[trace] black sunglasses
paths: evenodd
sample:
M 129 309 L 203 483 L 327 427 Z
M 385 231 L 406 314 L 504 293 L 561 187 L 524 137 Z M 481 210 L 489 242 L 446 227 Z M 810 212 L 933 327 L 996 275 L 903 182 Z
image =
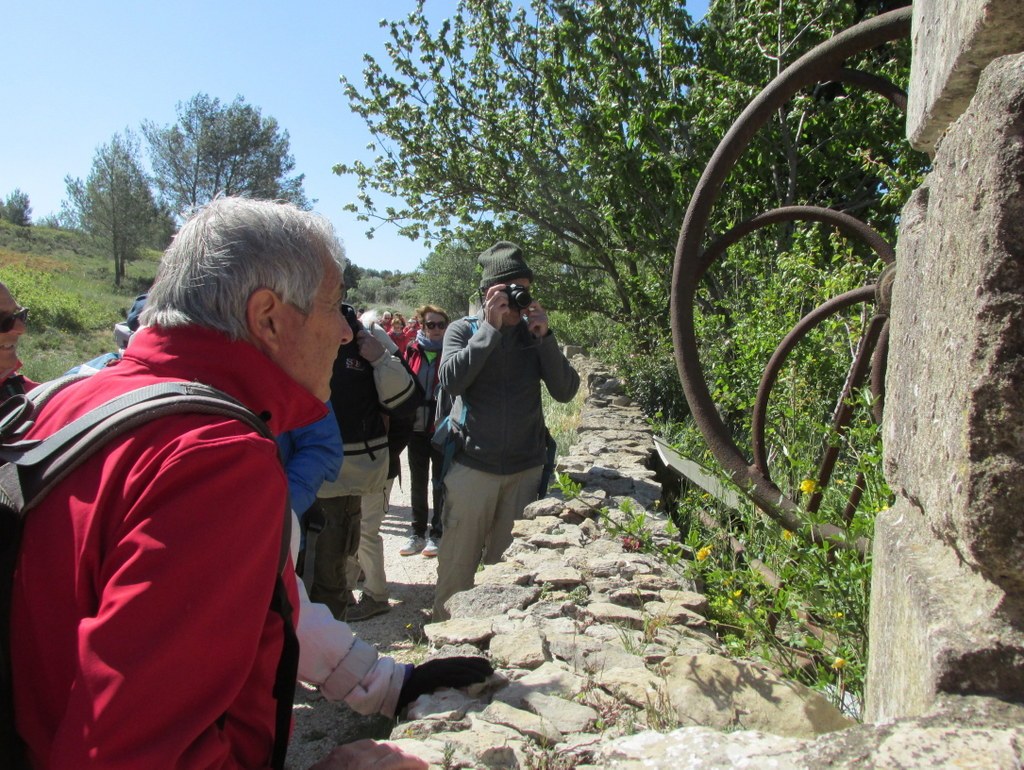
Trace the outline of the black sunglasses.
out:
M 423 326 L 426 328 L 431 330 L 436 329 L 445 329 L 447 324 L 448 323 L 444 321 L 434 322 L 424 322 Z
M 27 324 L 30 309 L 22 307 L 12 314 L 6 314 L 0 315 L 0 333 L 6 333 L 12 330 L 16 322 L 20 320 L 23 324 Z

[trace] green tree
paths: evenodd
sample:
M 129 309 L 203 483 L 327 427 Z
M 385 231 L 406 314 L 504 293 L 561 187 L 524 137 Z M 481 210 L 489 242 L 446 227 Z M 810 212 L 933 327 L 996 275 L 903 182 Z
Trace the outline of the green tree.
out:
M 13 192 L 9 194 L 5 202 L 0 205 L 0 218 L 19 226 L 27 226 L 31 224 L 31 207 L 28 194 L 16 188 Z
M 208 202 L 218 195 L 247 195 L 254 198 L 287 200 L 305 208 L 311 206 L 303 190 L 304 175 L 288 176 L 294 171 L 295 161 L 289 150 L 289 135 L 273 117 L 264 117 L 259 108 L 247 104 L 240 95 L 230 105 L 222 105 L 219 99 L 201 93 L 177 105 L 177 123 L 160 128 L 151 121 L 143 122 L 142 131 L 148 143 L 155 184 L 165 202 L 177 213 L 184 212 Z
M 465 242 L 446 241 L 438 246 L 422 263 L 420 275 L 410 299 L 417 305 L 430 304 L 444 308 L 454 320 L 467 312 L 471 301 L 475 299 L 478 283 L 477 257 L 480 249 L 474 250 Z
M 141 248 L 167 235 L 169 218 L 166 210 L 157 205 L 140 161 L 138 137 L 127 128 L 123 135 L 115 134 L 109 143 L 97 149 L 89 176 L 83 181 L 66 176 L 67 198 L 62 216 L 77 227 L 93 234 L 105 243 L 113 260 L 114 285 L 121 287 L 127 263 L 136 258 Z
M 688 162 L 689 132 L 682 111 L 693 54 L 689 15 L 676 0 L 615 0 L 600 3 L 535 0 L 530 9 L 514 8 L 510 0 L 463 0 L 454 18 L 433 32 L 420 4 L 404 21 L 389 23 L 388 67 L 369 58 L 362 89 L 345 80 L 349 102 L 375 135 L 379 154 L 370 165 L 360 162 L 336 166 L 336 172 L 357 175 L 362 216 L 368 221 L 399 223 L 404 234 L 443 243 L 467 240 L 477 253 L 491 244 L 482 235 L 504 231 L 527 248 L 533 262 L 547 262 L 559 280 L 548 288 L 547 303 L 648 320 L 664 314 L 667 304 L 665 279 L 686 197 L 682 190 L 694 171 Z M 405 208 L 378 210 L 371 194 L 374 189 L 405 200 Z
M 682 4 L 668 0 L 533 0 L 528 10 L 507 0 L 462 0 L 453 18 L 432 27 L 421 3 L 405 20 L 383 23 L 389 35 L 386 65 L 369 58 L 361 86 L 345 81 L 349 102 L 375 135 L 375 160 L 338 165 L 335 172 L 357 176 L 360 204 L 350 207 L 372 224 L 396 223 L 408 237 L 425 237 L 438 247 L 426 268 L 445 272 L 444 262 L 460 248 L 476 254 L 501 237 L 519 242 L 530 256 L 545 306 L 599 314 L 619 322 L 613 332 L 623 363 L 648 353 L 671 358 L 671 338 L 636 330 L 666 327 L 670 279 L 677 236 L 694 186 L 719 140 L 742 110 L 772 78 L 803 53 L 889 0 L 837 3 L 820 0 L 780 5 L 776 0 L 727 0 L 713 3 L 707 22 L 694 28 Z M 736 167 L 715 210 L 709 237 L 767 209 L 797 203 L 832 206 L 856 213 L 887 235 L 892 233 L 903 194 L 924 163 L 905 144 L 895 112 L 881 97 L 827 84 L 797 95 L 758 136 Z M 813 264 L 826 271 L 832 260 L 827 229 L 780 226 L 747 239 L 710 275 L 700 300 L 712 323 L 722 326 L 764 308 L 758 275 L 777 276 L 773 260 L 796 245 L 814 250 Z M 906 47 L 891 46 L 847 63 L 902 80 L 906 71 Z M 680 390 L 658 380 L 675 372 L 659 365 L 645 375 L 651 397 Z M 377 208 L 374 190 L 405 200 L 405 206 Z M 681 402 L 665 413 L 685 414 Z M 725 336 L 709 336 L 719 348 Z M 778 275 L 776 286 L 794 277 Z

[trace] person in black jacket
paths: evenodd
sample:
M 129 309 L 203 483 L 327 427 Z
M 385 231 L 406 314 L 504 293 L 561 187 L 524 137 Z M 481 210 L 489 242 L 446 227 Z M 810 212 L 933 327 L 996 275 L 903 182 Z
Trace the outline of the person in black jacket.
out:
M 354 333 L 354 339 L 339 349 L 331 381 L 331 399 L 344 444 L 344 458 L 338 480 L 325 482 L 318 492 L 317 506 L 323 518 L 323 529 L 317 538 L 309 594 L 312 601 L 325 603 L 338 619 L 353 621 L 388 611 L 388 595 L 384 570 L 383 547 L 379 532 L 383 512 L 377 504 L 363 511 L 363 496 L 386 495 L 389 465 L 388 411 L 396 409 L 416 393 L 415 382 L 399 358 L 393 354 L 357 320 L 353 307 L 344 304 L 343 313 Z M 354 603 L 352 593 L 360 568 L 365 574 L 363 593 L 358 604 Z M 349 559 L 359 553 L 358 561 Z

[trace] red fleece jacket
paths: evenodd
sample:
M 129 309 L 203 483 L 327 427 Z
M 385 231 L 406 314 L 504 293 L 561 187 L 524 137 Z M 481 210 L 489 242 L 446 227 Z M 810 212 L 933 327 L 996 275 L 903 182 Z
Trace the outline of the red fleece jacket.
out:
M 12 657 L 17 725 L 36 768 L 259 768 L 268 766 L 274 737 L 273 680 L 282 645 L 281 618 L 268 610 L 280 553 L 287 484 L 274 444 L 238 421 L 210 415 L 186 414 L 156 419 L 112 441 L 58 485 L 27 518 L 13 588 Z M 127 390 L 166 380 L 195 380 L 221 389 L 266 418 L 275 434 L 311 423 L 326 413 L 325 406 L 256 348 L 207 329 L 190 327 L 167 330 L 149 328 L 138 331 L 122 362 L 64 390 L 45 409 L 29 437 L 47 435 L 88 410 Z M 293 606 L 298 606 L 293 569 L 284 570 Z

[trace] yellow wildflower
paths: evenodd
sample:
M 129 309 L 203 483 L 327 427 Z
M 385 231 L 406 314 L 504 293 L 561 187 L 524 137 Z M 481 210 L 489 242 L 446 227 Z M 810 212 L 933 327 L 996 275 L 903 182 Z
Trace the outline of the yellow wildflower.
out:
M 844 658 L 838 657 L 832 662 L 831 668 L 836 671 L 840 671 L 843 667 L 844 668 L 847 662 Z
M 794 536 L 793 532 L 789 530 L 783 530 L 782 537 L 785 540 L 791 540 Z
M 844 613 L 839 611 L 833 613 L 833 617 L 837 619 L 840 619 L 844 617 Z
M 702 561 L 706 560 L 712 551 L 712 546 L 706 546 L 698 550 L 695 557 L 697 561 Z
M 808 478 L 801 481 L 799 488 L 802 493 L 807 494 L 812 494 L 816 492 L 818 488 L 816 481 Z
M 737 599 L 741 597 L 743 592 L 742 589 L 741 589 L 734 591 L 732 594 L 733 597 Z

